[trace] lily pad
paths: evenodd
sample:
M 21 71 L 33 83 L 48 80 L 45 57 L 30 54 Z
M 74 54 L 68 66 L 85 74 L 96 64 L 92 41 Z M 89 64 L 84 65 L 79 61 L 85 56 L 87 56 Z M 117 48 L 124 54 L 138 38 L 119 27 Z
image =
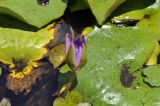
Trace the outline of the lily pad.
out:
M 145 96 L 142 98 L 142 102 L 144 105 L 145 106 L 159 106 L 160 104 L 159 100 L 160 102 L 160 97 L 159 93 L 160 89 L 158 88 L 154 88 L 156 89 L 151 89 L 149 93 L 148 91 Z
M 147 30 L 139 28 L 120 28 L 108 26 L 104 26 L 100 29 L 96 28 L 88 35 L 87 43 L 88 51 L 88 62 L 85 67 L 80 70 L 78 76 L 78 85 L 76 89 L 81 93 L 85 100 L 86 101 L 92 103 L 96 106 L 117 105 L 115 106 L 120 105 L 120 106 L 124 105 L 131 106 L 135 105 L 138 106 L 142 106 L 141 99 L 145 94 L 145 89 L 146 89 L 141 83 L 139 88 L 134 86 L 138 86 L 143 80 L 142 77 L 137 77 L 142 75 L 141 74 L 137 75 L 134 74 L 136 70 L 137 70 L 142 67 L 142 66 L 148 58 L 152 52 L 154 48 L 156 41 L 155 39 Z M 131 82 L 131 86 L 130 87 L 126 87 L 121 84 L 120 77 L 122 73 L 122 69 L 125 65 L 129 67 L 128 71 L 131 74 L 136 78 Z M 140 78 L 140 82 L 139 81 Z
M 81 95 L 75 90 L 74 90 L 70 92 L 65 96 L 67 97 L 63 98 L 57 98 L 54 102 L 54 106 L 75 106 L 83 101 L 83 99 Z
M 48 5 L 46 6 L 42 6 L 37 3 L 37 0 L 1 0 L 0 3 L 0 13 L 2 13 L 6 14 L 11 15 L 25 22 L 37 27 L 41 27 L 45 25 L 50 22 L 50 21 L 58 18 L 63 15 L 65 9 L 67 4 L 67 0 L 50 0 Z
M 121 4 L 126 0 L 100 0 L 102 1 L 96 0 L 85 0 L 88 4 L 92 12 L 96 18 L 98 23 L 101 25 L 103 24 L 103 23 L 106 19 L 107 18 L 108 18 L 113 11 Z
M 34 31 L 35 32 L 39 30 L 38 28 L 30 25 L 17 19 L 12 17 L 13 16 L 3 15 L 5 14 L 0 14 L 0 26 L 6 28 L 21 29 L 21 30 L 30 31 Z
M 54 68 L 60 67 L 59 66 L 62 64 L 62 62 L 63 64 L 66 59 L 65 46 L 64 44 L 61 44 L 57 45 L 53 48 L 51 50 L 49 54 L 49 61 L 53 64 Z
M 160 87 L 160 78 L 159 80 L 160 72 L 160 66 L 158 65 L 156 66 L 149 66 L 149 67 L 144 69 L 143 72 L 143 73 L 146 77 L 145 76 L 144 81 L 150 84 L 151 86 L 156 87 Z
M 156 0 L 127 0 L 122 4 L 113 12 L 112 16 L 114 17 L 122 14 L 130 11 L 142 9 L 147 8 L 149 6 L 150 6 L 155 3 Z
M 75 4 L 70 7 L 72 12 L 78 11 L 81 10 L 87 9 L 87 7 L 84 1 L 85 0 L 77 0 Z
M 160 46 L 158 42 L 157 42 L 155 46 L 155 48 L 150 57 L 147 61 L 145 65 L 156 65 L 157 64 L 157 60 L 159 59 L 157 59 L 160 52 Z
M 48 30 L 52 25 L 44 29 L 42 29 L 37 32 L 33 32 L 25 31 L 17 29 L 4 28 L 0 28 L 0 61 L 5 64 L 9 64 L 13 69 L 14 65 L 13 59 L 18 60 L 27 60 L 27 63 L 25 64 L 30 64 L 34 61 L 41 59 L 47 51 L 47 49 L 43 47 L 53 38 L 52 32 L 53 34 L 53 29 Z
M 111 20 L 113 21 L 117 21 L 132 20 L 138 20 L 137 24 L 136 25 L 136 26 L 143 27 L 147 28 L 153 35 L 154 36 L 156 36 L 159 41 L 160 37 L 160 31 L 158 30 L 160 27 L 159 20 L 160 22 L 159 16 L 160 18 L 160 4 L 159 0 L 155 0 L 157 1 L 152 5 L 144 9 L 141 9 L 128 12 L 116 17 Z

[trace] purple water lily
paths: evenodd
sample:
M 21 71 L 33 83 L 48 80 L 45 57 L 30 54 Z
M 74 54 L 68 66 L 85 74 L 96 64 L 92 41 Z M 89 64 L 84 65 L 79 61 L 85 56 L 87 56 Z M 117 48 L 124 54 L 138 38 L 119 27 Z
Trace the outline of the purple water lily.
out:
M 70 68 L 75 71 L 76 70 L 81 67 L 86 63 L 86 49 L 85 38 L 86 37 L 82 36 L 78 38 L 74 38 L 70 35 L 72 34 L 67 34 L 66 37 L 66 48 L 67 62 Z
M 66 35 L 66 42 L 65 40 L 66 44 L 66 55 L 67 55 L 72 42 L 72 37 L 71 34 L 70 36 L 68 32 Z

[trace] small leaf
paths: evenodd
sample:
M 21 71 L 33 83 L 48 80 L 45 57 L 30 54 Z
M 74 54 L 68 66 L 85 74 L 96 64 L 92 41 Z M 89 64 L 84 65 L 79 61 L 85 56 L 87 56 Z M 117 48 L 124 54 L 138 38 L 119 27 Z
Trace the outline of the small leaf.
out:
M 65 96 L 67 97 L 63 98 L 57 98 L 54 102 L 54 106 L 76 106 L 77 104 L 82 102 L 83 100 L 82 96 L 76 91 L 74 90 L 70 92 Z
M 156 87 L 160 87 L 160 77 L 159 79 L 160 73 L 160 66 L 158 65 L 156 66 L 149 66 L 149 67 L 144 69 L 143 72 L 143 73 L 146 77 L 145 76 L 144 81 L 150 84 L 151 86 Z
M 65 44 L 58 44 L 58 45 L 51 49 L 51 51 L 49 53 L 49 61 L 53 64 L 54 68 L 56 68 L 60 66 L 66 59 L 65 46 Z
M 67 64 L 65 65 L 62 67 L 61 67 L 60 71 L 61 73 L 65 73 L 69 71 L 71 71 L 71 70 Z
M 76 0 L 76 3 L 70 7 L 72 12 L 78 11 L 81 10 L 87 9 L 87 7 L 84 1 L 85 0 Z
M 107 18 L 108 18 L 113 11 L 122 3 L 126 0 L 100 0 L 102 1 L 96 0 L 86 0 L 86 2 L 87 2 L 89 6 L 92 11 L 92 12 L 96 18 L 98 23 L 101 25 L 103 24 L 103 23 L 106 19 Z

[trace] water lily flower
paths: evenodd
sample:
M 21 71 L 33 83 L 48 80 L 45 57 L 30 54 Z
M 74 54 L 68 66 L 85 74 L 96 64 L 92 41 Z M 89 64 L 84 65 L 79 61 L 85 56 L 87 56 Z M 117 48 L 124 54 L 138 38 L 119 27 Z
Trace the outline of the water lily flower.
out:
M 67 58 L 66 56 L 66 61 L 69 67 L 74 71 L 78 70 L 80 68 L 85 65 L 87 61 L 87 58 L 86 51 L 87 53 L 86 49 L 85 38 L 86 37 L 82 36 L 78 38 L 75 38 L 71 35 L 73 34 L 68 33 L 66 36 L 66 52 Z

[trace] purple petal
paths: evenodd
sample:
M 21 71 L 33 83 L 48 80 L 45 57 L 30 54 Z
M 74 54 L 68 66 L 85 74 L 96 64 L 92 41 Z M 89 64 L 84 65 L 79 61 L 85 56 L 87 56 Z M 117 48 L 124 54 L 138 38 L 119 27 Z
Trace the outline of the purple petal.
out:
M 78 67 L 80 63 L 81 57 L 82 57 L 83 47 L 85 43 L 85 39 L 83 35 L 81 38 L 74 39 L 74 44 L 75 56 L 75 60 L 76 64 L 75 62 L 76 67 Z
M 66 35 L 66 43 L 65 41 L 66 45 L 66 54 L 67 54 L 71 45 L 72 41 L 72 39 L 70 35 L 69 34 L 68 32 Z
M 77 45 L 78 45 L 78 47 L 83 45 L 84 43 L 85 45 L 85 37 L 83 36 L 80 38 L 78 38 L 74 39 L 74 44 Z
M 82 51 L 83 47 L 81 46 L 77 47 L 75 47 L 75 60 L 76 64 L 75 62 L 75 67 L 78 67 L 79 66 L 82 54 Z

